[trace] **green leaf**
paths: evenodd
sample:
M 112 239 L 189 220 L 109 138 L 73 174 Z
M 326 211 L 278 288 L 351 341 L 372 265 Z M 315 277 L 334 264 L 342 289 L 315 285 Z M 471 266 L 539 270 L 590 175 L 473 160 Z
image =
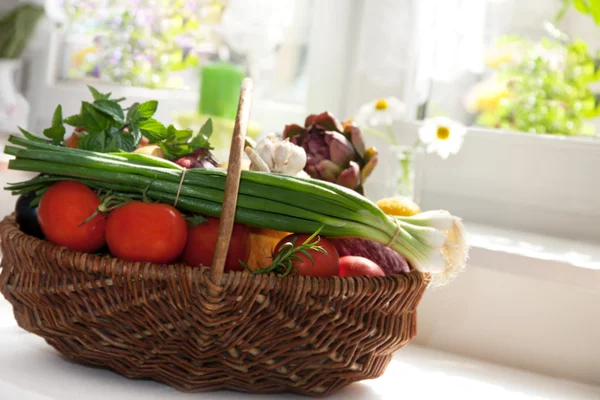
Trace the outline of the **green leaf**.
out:
M 63 122 L 68 125 L 76 127 L 85 127 L 85 123 L 83 118 L 81 114 L 76 114 L 65 118 Z
M 110 97 L 111 93 L 103 94 L 93 87 L 89 85 L 87 85 L 89 90 L 91 93 L 95 101 L 96 100 L 108 100 Z
M 139 106 L 139 113 L 142 118 L 146 119 L 150 118 L 154 115 L 156 111 L 158 106 L 158 102 L 155 100 L 151 100 L 143 103 Z
M 126 120 L 131 123 L 136 123 L 140 118 L 141 117 L 139 111 L 140 103 L 136 102 L 135 101 L 129 108 L 127 112 Z
M 63 126 L 62 115 L 62 109 L 61 105 L 58 105 L 55 110 L 53 114 L 51 125 L 53 127 Z
M 125 124 L 125 119 L 123 111 L 121 107 L 118 103 L 111 100 L 97 100 L 92 104 L 96 109 L 111 117 L 121 124 Z
M 190 144 L 184 143 L 167 143 L 164 141 L 159 141 L 158 144 L 163 151 L 168 160 L 172 160 L 193 153 L 194 149 Z
M 66 131 L 63 124 L 62 111 L 61 105 L 58 105 L 54 111 L 50 128 L 44 129 L 43 134 L 47 137 L 51 139 L 54 145 L 59 145 L 63 140 Z
M 193 227 L 202 224 L 206 223 L 207 221 L 206 217 L 205 217 L 201 215 L 189 215 L 191 216 L 186 216 L 185 219 L 187 222 L 189 226 Z
M 78 143 L 78 148 L 85 150 L 104 152 L 105 148 L 106 135 L 104 131 L 98 132 L 90 132 L 86 135 L 82 136 Z
M 190 129 L 176 129 L 173 125 L 169 125 L 167 129 L 168 135 L 168 141 L 175 143 L 185 143 L 192 137 L 193 133 Z
M 44 130 L 43 132 L 44 136 L 48 137 L 48 138 L 52 139 L 52 144 L 56 145 L 60 145 L 64 138 L 64 136 L 66 132 L 65 127 L 61 125 L 62 126 L 53 126 Z
M 213 131 L 213 125 L 212 118 L 209 118 L 203 125 L 199 130 L 199 134 L 203 135 L 208 139 L 212 135 Z
M 163 124 L 151 118 L 151 119 L 146 120 L 139 123 L 138 126 L 141 131 L 145 137 L 149 139 L 150 143 L 155 143 L 161 141 L 165 139 L 169 136 L 167 129 Z
M 130 131 L 133 139 L 134 145 L 137 146 L 140 142 L 143 136 L 138 126 L 134 124 L 133 123 L 130 127 Z
M 596 25 L 600 25 L 600 0 L 588 0 L 589 2 L 589 11 L 594 20 L 594 21 Z
M 36 142 L 45 143 L 49 143 L 50 141 L 43 137 L 39 136 L 24 129 L 20 127 L 18 127 L 18 128 L 24 136 L 28 139 Z
M 111 119 L 104 114 L 98 111 L 91 103 L 87 102 L 82 102 L 81 110 L 81 114 L 83 118 L 85 125 L 86 130 L 90 133 L 94 133 L 101 132 L 107 130 L 112 126 Z
M 121 150 L 126 152 L 130 152 L 135 149 L 134 138 L 129 132 L 121 131 L 114 127 L 112 127 L 109 132 L 106 144 L 104 150 L 106 152 L 117 152 Z
M 587 0 L 572 0 L 573 4 L 574 7 L 579 11 L 585 14 L 588 14 L 590 10 L 588 9 L 589 5 L 587 4 Z

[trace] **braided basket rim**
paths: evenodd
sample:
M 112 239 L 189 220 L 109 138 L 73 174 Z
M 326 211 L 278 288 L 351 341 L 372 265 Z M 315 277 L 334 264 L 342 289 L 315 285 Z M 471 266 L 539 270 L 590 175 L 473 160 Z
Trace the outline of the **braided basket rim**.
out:
M 148 262 L 137 262 L 122 260 L 114 257 L 109 254 L 94 254 L 75 251 L 26 234 L 20 230 L 12 213 L 0 221 L 0 236 L 8 238 L 11 242 L 28 243 L 45 253 L 49 251 L 59 260 L 65 260 L 74 255 L 74 262 L 66 267 L 75 271 L 100 273 L 131 277 L 132 272 L 139 271 L 139 279 L 164 280 L 169 279 L 169 273 L 175 270 L 180 273 L 184 273 L 191 281 L 197 281 L 200 274 L 209 277 L 211 268 L 206 266 L 194 267 L 182 263 L 164 264 L 159 264 Z M 349 294 L 361 288 L 374 280 L 392 281 L 409 279 L 419 285 L 423 284 L 428 285 L 430 280 L 430 275 L 413 269 L 408 273 L 404 273 L 379 277 L 335 277 L 288 276 L 282 279 L 291 280 L 310 281 L 312 287 L 316 290 L 319 283 L 334 283 L 340 287 L 340 295 Z M 251 277 L 256 280 L 267 280 L 274 283 L 269 285 L 269 289 L 282 280 L 273 274 L 254 275 L 245 270 L 224 273 L 220 283 L 211 285 L 210 278 L 203 281 L 219 292 L 224 287 L 243 278 Z M 98 265 L 90 269 L 88 265 Z

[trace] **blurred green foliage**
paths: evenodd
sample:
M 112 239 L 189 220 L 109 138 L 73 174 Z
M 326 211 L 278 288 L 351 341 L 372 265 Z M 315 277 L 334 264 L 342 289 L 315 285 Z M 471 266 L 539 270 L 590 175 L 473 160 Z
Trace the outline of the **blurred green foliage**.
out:
M 560 21 L 567 11 L 572 7 L 581 13 L 592 17 L 596 25 L 600 25 L 600 0 L 563 0 L 563 5 L 558 13 L 555 18 L 555 21 Z
M 593 124 L 586 123 L 586 119 L 600 115 L 599 98 L 590 88 L 593 83 L 600 81 L 599 62 L 599 54 L 593 57 L 586 44 L 580 40 L 571 41 L 562 36 L 555 38 L 545 38 L 538 43 L 515 36 L 505 36 L 498 40 L 497 46 L 505 51 L 500 62 L 496 64 L 497 74 L 492 78 L 501 84 L 506 90 L 493 107 L 487 107 L 477 118 L 477 124 L 496 128 L 526 132 L 571 135 L 594 135 Z
M 20 57 L 34 30 L 39 20 L 44 14 L 44 8 L 40 6 L 26 3 L 24 3 L 4 15 L 0 16 L 0 58 L 16 59 Z

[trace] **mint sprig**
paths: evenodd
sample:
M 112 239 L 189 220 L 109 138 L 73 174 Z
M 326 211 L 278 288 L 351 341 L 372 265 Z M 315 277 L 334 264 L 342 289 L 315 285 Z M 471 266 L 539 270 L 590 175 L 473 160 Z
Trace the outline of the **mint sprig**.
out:
M 208 120 L 195 136 L 190 129 L 178 129 L 171 125 L 167 127 L 153 117 L 157 110 L 159 104 L 155 99 L 141 103 L 134 103 L 128 108 L 123 108 L 120 103 L 124 98 L 115 99 L 111 98 L 111 93 L 102 93 L 93 87 L 88 86 L 93 102 L 82 101 L 80 112 L 63 119 L 61 105 L 57 106 L 54 112 L 51 126 L 43 131 L 43 137 L 21 129 L 22 133 L 28 138 L 32 140 L 59 145 L 63 143 L 66 131 L 64 124 L 77 128 L 83 133 L 78 145 L 80 149 L 102 152 L 133 152 L 144 136 L 148 139 L 150 143 L 159 145 L 169 160 L 190 154 L 201 148 L 212 149 L 209 142 L 213 129 L 212 120 Z

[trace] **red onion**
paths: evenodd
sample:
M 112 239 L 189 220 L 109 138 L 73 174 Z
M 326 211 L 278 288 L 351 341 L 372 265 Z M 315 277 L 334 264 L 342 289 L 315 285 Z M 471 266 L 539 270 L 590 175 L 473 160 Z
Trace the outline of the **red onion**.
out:
M 409 265 L 405 258 L 393 250 L 382 244 L 364 239 L 352 238 L 346 239 L 331 239 L 338 252 L 340 257 L 349 256 L 358 256 L 366 258 L 374 262 L 379 265 L 386 275 L 391 275 L 410 271 Z

